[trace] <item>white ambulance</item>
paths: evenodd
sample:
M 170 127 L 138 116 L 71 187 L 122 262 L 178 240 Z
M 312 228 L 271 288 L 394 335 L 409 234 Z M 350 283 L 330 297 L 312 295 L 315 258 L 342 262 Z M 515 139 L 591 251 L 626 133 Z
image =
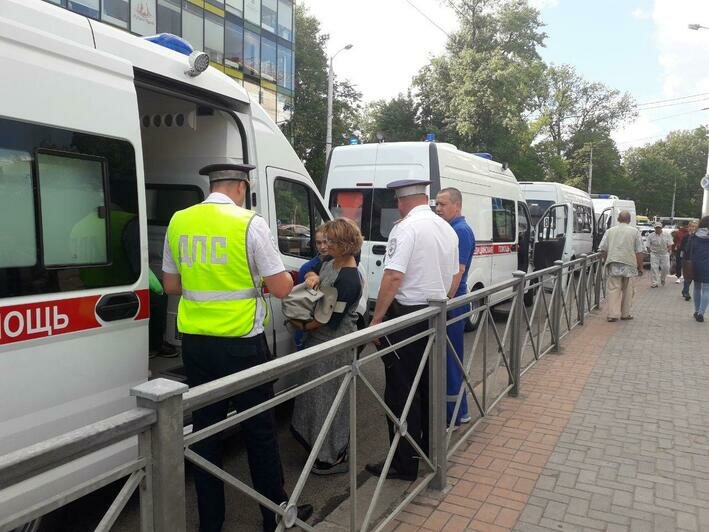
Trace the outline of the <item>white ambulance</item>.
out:
M 513 173 L 506 166 L 492 160 L 488 154 L 472 154 L 461 151 L 451 144 L 431 142 L 394 142 L 343 146 L 334 149 L 329 162 L 325 195 L 332 215 L 352 218 L 361 227 L 365 240 L 362 253 L 362 262 L 368 274 L 370 304 L 374 303 L 380 285 L 388 235 L 399 216 L 394 192 L 385 187 L 390 182 L 406 178 L 432 180 L 429 192 L 433 207 L 437 191 L 447 187 L 456 187 L 463 195 L 463 214 L 475 233 L 476 243 L 475 253 L 469 273 L 468 286 L 471 291 L 510 279 L 514 270 L 528 271 L 529 260 L 530 216 L 519 185 Z M 498 293 L 493 296 L 493 304 L 506 295 Z
M 208 182 L 197 170 L 209 163 L 246 162 L 256 165 L 247 204 L 268 220 L 288 270 L 294 271 L 314 253 L 314 228 L 330 217 L 320 195 L 292 147 L 263 109 L 233 80 L 207 65 L 204 55 L 181 53 L 39 0 L 2 0 L 0 12 L 0 323 L 0 456 L 133 407 L 128 388 L 148 379 L 149 263 L 159 273 L 165 228 L 173 212 L 202 200 L 208 192 Z M 0 518 L 125 462 L 135 451 L 135 444 L 126 441 L 0 493 Z M 283 354 L 292 344 L 275 301 L 267 335 L 277 354 Z M 164 44 L 177 48 L 178 41 L 167 39 Z M 167 336 L 175 340 L 174 325 Z M 167 305 L 174 311 L 176 299 Z
M 593 205 L 590 195 L 582 190 L 561 183 L 547 182 L 519 182 L 529 208 L 533 227 L 537 226 L 547 212 L 555 211 L 558 218 L 559 234 L 564 234 L 564 246 L 560 259 L 566 261 L 575 259 L 585 253 L 591 253 L 593 249 L 593 240 L 594 224 Z

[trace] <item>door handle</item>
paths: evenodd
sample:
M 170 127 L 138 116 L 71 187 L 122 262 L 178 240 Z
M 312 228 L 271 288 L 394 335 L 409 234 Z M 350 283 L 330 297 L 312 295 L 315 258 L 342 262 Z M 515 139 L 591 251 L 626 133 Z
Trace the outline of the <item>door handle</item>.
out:
M 372 253 L 378 255 L 384 255 L 386 252 L 386 246 L 384 245 L 374 245 L 372 248 Z
M 114 321 L 124 319 L 132 318 L 137 314 L 139 307 L 139 300 L 134 292 L 123 292 L 125 293 L 112 294 L 103 296 L 99 301 L 96 307 L 96 314 L 104 321 Z

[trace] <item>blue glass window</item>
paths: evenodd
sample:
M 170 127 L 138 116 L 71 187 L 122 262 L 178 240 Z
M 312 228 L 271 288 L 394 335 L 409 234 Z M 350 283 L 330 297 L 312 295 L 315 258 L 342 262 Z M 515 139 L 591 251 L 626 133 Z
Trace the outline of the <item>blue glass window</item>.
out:
M 275 82 L 276 81 L 277 51 L 276 44 L 272 41 L 262 36 L 261 45 L 261 74 L 262 78 Z

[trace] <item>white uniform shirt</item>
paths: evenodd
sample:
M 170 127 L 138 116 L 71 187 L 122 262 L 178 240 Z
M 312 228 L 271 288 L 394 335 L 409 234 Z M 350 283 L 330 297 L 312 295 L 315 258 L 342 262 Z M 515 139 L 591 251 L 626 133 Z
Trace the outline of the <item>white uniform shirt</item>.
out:
M 389 236 L 385 261 L 385 269 L 395 270 L 404 274 L 403 280 L 395 297 L 398 302 L 404 305 L 426 305 L 429 299 L 446 299 L 454 275 L 459 272 L 458 238 L 455 232 L 447 222 L 431 211 L 428 205 L 420 205 L 411 210 L 408 215 L 395 225 Z
M 646 244 L 648 249 L 650 253 L 654 253 L 663 255 L 665 254 L 669 254 L 668 247 L 672 245 L 672 240 L 670 236 L 664 233 L 662 233 L 659 235 L 653 232 L 646 235 Z
M 260 287 L 260 277 L 267 277 L 285 271 L 285 268 L 269 227 L 263 218 L 256 215 L 250 223 L 247 234 L 247 255 L 255 286 Z M 263 298 L 258 298 L 257 303 L 256 316 L 254 329 L 243 337 L 252 337 L 264 332 L 263 322 L 266 316 L 266 308 Z M 162 270 L 167 273 L 178 274 L 177 266 L 171 252 L 166 234 L 163 256 Z M 235 204 L 229 197 L 221 193 L 213 192 L 202 203 Z

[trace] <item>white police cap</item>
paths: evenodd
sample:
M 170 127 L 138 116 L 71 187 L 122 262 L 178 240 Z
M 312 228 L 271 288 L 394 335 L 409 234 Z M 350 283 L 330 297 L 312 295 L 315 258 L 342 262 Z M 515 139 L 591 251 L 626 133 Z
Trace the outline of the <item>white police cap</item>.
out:
M 429 180 L 406 179 L 390 182 L 387 186 L 388 189 L 394 189 L 396 194 L 397 198 L 401 198 L 413 195 L 426 194 L 426 187 L 433 183 Z

